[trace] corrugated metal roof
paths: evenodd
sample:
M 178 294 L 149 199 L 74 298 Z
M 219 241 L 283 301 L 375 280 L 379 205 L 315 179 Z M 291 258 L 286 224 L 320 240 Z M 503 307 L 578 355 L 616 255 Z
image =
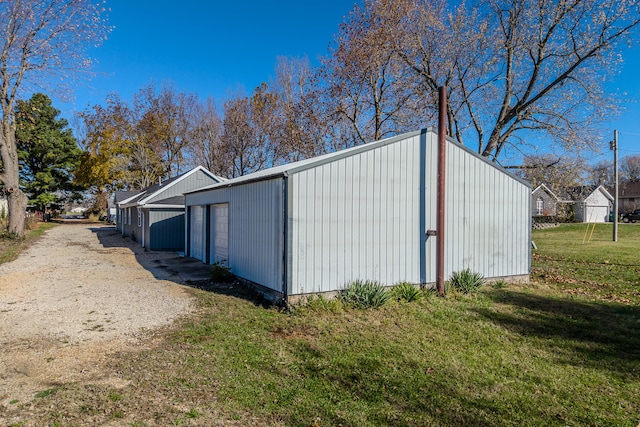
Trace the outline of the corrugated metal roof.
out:
M 172 183 L 184 177 L 193 171 L 189 171 L 184 173 L 165 180 L 153 185 L 146 187 L 144 190 L 147 194 L 152 195 L 156 193 L 160 190 L 162 190 L 168 186 Z
M 164 199 L 158 200 L 148 204 L 149 206 L 158 205 L 180 205 L 184 206 L 185 202 L 185 197 L 186 196 L 182 195 L 180 196 L 176 196 Z
M 114 203 L 118 203 L 126 200 L 136 195 L 140 194 L 142 190 L 134 191 L 133 191 L 116 190 L 114 194 Z

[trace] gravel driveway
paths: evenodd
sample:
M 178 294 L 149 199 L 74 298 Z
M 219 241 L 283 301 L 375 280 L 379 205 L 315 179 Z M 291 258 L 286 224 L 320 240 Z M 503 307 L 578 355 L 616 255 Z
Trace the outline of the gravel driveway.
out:
M 100 369 L 101 364 L 115 352 L 151 344 L 153 330 L 170 324 L 177 318 L 192 311 L 192 299 L 188 288 L 179 284 L 180 280 L 158 267 L 163 260 L 175 259 L 177 254 L 166 252 L 145 252 L 135 243 L 116 232 L 113 227 L 82 224 L 62 224 L 50 230 L 15 261 L 0 266 L 0 405 L 30 402 L 36 393 L 73 381 L 89 381 L 117 386 L 127 385 L 114 374 L 104 374 Z

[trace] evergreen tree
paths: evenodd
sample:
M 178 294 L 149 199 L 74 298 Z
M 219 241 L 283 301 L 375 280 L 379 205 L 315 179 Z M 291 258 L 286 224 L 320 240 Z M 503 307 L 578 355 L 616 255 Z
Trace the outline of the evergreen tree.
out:
M 34 204 L 41 210 L 49 203 L 57 202 L 67 199 L 72 196 L 77 189 L 73 184 L 73 174 L 78 166 L 81 152 L 66 119 L 59 118 L 60 111 L 53 107 L 50 99 L 46 94 L 36 93 L 27 101 L 21 100 L 17 102 L 15 115 L 16 119 L 16 142 L 20 164 L 20 178 L 23 191 L 29 196 L 30 202 Z

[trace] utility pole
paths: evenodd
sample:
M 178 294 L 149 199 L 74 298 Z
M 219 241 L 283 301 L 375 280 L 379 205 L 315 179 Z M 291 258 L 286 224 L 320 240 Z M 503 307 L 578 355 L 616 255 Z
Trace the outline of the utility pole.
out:
M 614 153 L 614 190 L 613 213 L 613 241 L 617 243 L 618 237 L 618 200 L 619 186 L 618 163 L 618 131 L 614 129 L 614 139 L 610 143 L 610 148 Z

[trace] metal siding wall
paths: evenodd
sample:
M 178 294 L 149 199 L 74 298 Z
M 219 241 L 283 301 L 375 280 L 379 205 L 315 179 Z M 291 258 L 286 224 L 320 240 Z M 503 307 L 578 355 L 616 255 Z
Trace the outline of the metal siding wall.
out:
M 218 182 L 201 171 L 197 171 L 197 172 L 171 185 L 167 190 L 162 192 L 155 197 L 146 202 L 151 203 L 155 201 L 182 195 L 186 192 L 190 191 L 210 185 L 214 184 Z
M 255 183 L 234 188 L 234 193 L 238 193 L 243 207 L 237 205 L 232 197 L 229 207 L 229 236 L 231 240 L 229 250 L 232 270 L 237 265 L 242 265 L 242 277 L 277 291 L 281 291 L 282 285 L 282 245 L 283 237 L 282 230 L 283 214 L 282 199 L 282 179 Z
M 142 213 L 143 217 L 144 233 L 144 247 L 146 248 L 150 248 L 151 246 L 151 241 L 150 230 L 151 220 L 152 216 L 148 209 L 143 209 Z
M 465 242 L 464 233 L 468 219 L 468 214 L 465 209 L 464 201 L 468 196 L 465 184 L 465 172 L 466 166 L 461 151 L 452 148 L 451 144 L 447 144 L 446 186 L 445 190 L 446 194 L 445 213 L 445 260 L 444 264 L 445 272 L 445 278 L 449 277 L 451 271 L 455 270 L 454 265 L 458 262 L 451 262 L 463 258 L 463 250 Z
M 141 235 L 140 230 L 138 226 L 137 207 L 132 207 L 130 208 L 125 208 L 125 223 L 123 227 L 123 234 L 126 236 L 131 237 L 132 233 L 134 233 L 137 240 L 139 240 Z M 128 223 L 129 219 L 128 212 L 130 212 L 131 220 L 131 224 Z
M 373 279 L 389 285 L 404 280 L 414 282 L 419 281 L 419 154 L 419 135 L 405 140 L 293 174 L 289 180 L 292 187 L 291 214 L 291 273 L 290 294 L 297 294 L 338 290 L 353 279 Z
M 140 241 L 142 237 L 142 221 L 143 209 L 140 207 L 136 207 L 134 212 L 135 212 L 134 216 L 132 219 L 132 225 L 135 225 L 135 228 L 136 238 Z
M 123 233 L 124 212 L 124 209 L 120 208 L 117 209 L 118 213 L 116 225 L 116 230 L 120 232 L 121 233 Z
M 425 185 L 426 208 L 425 217 L 426 230 L 435 230 L 437 226 L 437 134 L 431 133 L 426 134 L 425 161 L 426 168 Z M 436 247 L 437 237 L 429 237 L 426 242 L 426 282 L 431 283 L 435 282 L 436 278 Z M 445 221 L 445 227 L 453 220 L 448 212 Z M 450 155 L 451 150 L 447 148 L 447 156 Z M 446 246 L 444 250 L 449 250 Z M 446 259 L 450 258 L 447 254 Z
M 204 204 L 209 205 L 224 203 L 229 203 L 229 265 L 233 273 L 238 276 L 279 292 L 282 292 L 283 266 L 283 242 L 284 238 L 283 221 L 283 178 L 272 179 L 231 187 L 224 187 L 213 190 L 186 195 L 187 206 Z M 209 240 L 212 236 L 206 236 Z
M 184 227 L 185 223 L 183 210 L 155 209 L 149 212 L 147 231 L 147 240 L 149 249 L 154 250 L 184 250 Z
M 372 279 L 391 284 L 404 280 L 416 283 L 420 281 L 420 134 L 385 146 L 293 173 L 289 176 L 287 213 L 288 231 L 287 273 L 290 295 L 338 290 L 353 279 Z M 448 278 L 452 272 L 468 268 L 484 274 L 487 278 L 528 274 L 530 266 L 530 188 L 456 144 L 447 143 L 446 253 L 445 273 Z M 283 270 L 283 181 L 279 178 L 186 195 L 187 206 L 229 203 L 229 262 L 234 274 L 280 292 Z M 426 229 L 436 229 L 437 134 L 427 132 L 425 152 Z M 426 281 L 435 282 L 435 237 L 426 241 Z
M 128 228 L 127 219 L 128 218 L 127 211 L 128 207 L 123 210 L 124 216 L 123 214 L 122 231 L 121 229 L 122 234 L 126 236 L 130 236 L 130 229 Z
M 512 177 L 488 164 L 462 148 L 453 144 L 448 144 L 447 163 L 447 204 L 446 245 L 445 276 L 449 277 L 452 272 L 468 268 L 483 275 L 487 278 L 529 274 L 529 236 L 530 188 Z

